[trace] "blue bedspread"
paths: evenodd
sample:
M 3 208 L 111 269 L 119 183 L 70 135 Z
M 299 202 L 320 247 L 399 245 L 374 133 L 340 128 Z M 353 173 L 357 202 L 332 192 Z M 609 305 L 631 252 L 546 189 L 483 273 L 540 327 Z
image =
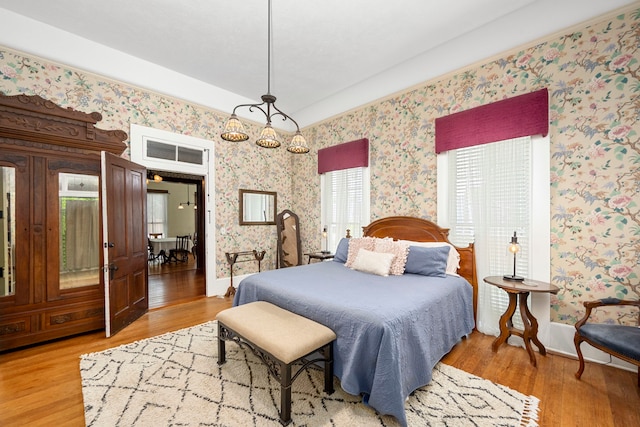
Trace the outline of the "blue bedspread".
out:
M 233 305 L 239 305 L 259 300 L 269 302 L 328 326 L 338 335 L 334 348 L 334 371 L 345 391 L 354 395 L 363 395 L 363 401 L 381 413 L 395 416 L 402 425 L 406 425 L 404 406 L 405 400 L 412 391 L 431 382 L 433 366 L 464 336 L 470 333 L 474 326 L 472 287 L 465 279 L 449 275 L 445 278 L 408 274 L 384 277 L 351 270 L 339 262 L 331 261 L 263 272 L 246 278 L 239 283 Z

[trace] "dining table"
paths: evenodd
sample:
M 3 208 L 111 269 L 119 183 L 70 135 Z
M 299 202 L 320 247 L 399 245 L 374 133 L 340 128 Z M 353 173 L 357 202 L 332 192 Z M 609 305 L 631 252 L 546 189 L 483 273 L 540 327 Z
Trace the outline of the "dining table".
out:
M 149 238 L 150 246 L 151 244 L 153 254 L 157 257 L 162 257 L 164 263 L 168 258 L 170 250 L 176 248 L 176 237 L 166 237 L 164 238 Z M 187 241 L 187 248 L 188 252 L 191 252 L 193 245 L 193 241 L 189 238 Z

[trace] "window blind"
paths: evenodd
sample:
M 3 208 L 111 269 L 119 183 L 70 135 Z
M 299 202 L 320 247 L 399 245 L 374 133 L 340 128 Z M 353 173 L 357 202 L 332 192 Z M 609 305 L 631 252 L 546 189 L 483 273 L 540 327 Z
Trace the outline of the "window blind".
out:
M 340 239 L 345 236 L 347 228 L 351 231 L 351 235 L 355 237 L 361 236 L 362 227 L 368 220 L 368 214 L 369 196 L 365 182 L 368 178 L 368 168 L 359 167 L 340 170 L 325 173 L 323 177 L 322 202 L 322 209 L 323 227 L 327 226 L 328 238 L 328 250 L 334 251 Z
M 465 244 L 474 240 L 477 250 L 478 277 L 513 274 L 513 256 L 508 253 L 507 247 L 513 232 L 517 232 L 521 250 L 517 255 L 517 272 L 519 276 L 529 277 L 529 244 L 531 236 L 531 217 L 535 209 L 532 205 L 532 170 L 531 137 L 525 137 L 510 140 L 458 149 L 449 152 L 449 213 L 450 239 L 457 244 Z M 508 295 L 497 287 L 481 284 L 485 289 L 479 293 L 478 329 L 486 333 L 497 334 L 499 319 L 508 306 Z M 518 312 L 513 322 L 522 327 Z
M 165 192 L 147 192 L 147 233 L 163 233 L 166 238 L 167 222 L 167 214 L 168 194 Z

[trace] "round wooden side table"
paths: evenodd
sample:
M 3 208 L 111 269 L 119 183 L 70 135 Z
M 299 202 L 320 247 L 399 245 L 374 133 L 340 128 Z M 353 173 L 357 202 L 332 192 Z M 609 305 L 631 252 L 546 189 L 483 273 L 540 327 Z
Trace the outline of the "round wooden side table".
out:
M 522 281 L 514 281 L 505 279 L 501 276 L 490 276 L 483 279 L 486 283 L 499 287 L 508 293 L 509 299 L 509 304 L 507 309 L 501 317 L 499 322 L 500 334 L 492 344 L 492 349 L 495 353 L 500 346 L 512 335 L 522 337 L 531 362 L 536 367 L 536 362 L 535 353 L 531 345 L 531 341 L 535 344 L 541 354 L 546 356 L 546 350 L 542 343 L 537 339 L 538 323 L 536 319 L 529 310 L 527 302 L 530 292 L 558 294 L 559 288 L 552 284 L 540 281 L 529 279 L 525 279 Z M 524 326 L 524 330 L 519 329 L 514 327 L 512 320 L 518 301 L 520 306 L 520 312 Z

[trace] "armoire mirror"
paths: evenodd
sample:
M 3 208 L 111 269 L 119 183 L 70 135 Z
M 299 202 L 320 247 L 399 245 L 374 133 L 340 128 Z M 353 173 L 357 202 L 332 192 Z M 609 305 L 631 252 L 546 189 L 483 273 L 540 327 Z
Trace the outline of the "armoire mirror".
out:
M 15 294 L 15 238 L 16 234 L 15 227 L 15 168 L 12 167 L 0 166 L 0 189 L 2 196 L 0 204 L 0 240 L 2 249 L 0 253 L 0 297 Z
M 73 173 L 59 173 L 59 214 L 60 222 L 59 226 L 60 268 L 60 289 L 67 289 L 100 284 L 100 278 L 101 270 L 100 266 L 101 236 L 99 194 L 99 176 Z
M 253 190 L 239 189 L 239 225 L 275 225 L 275 220 L 277 209 L 277 193 L 273 192 Z

